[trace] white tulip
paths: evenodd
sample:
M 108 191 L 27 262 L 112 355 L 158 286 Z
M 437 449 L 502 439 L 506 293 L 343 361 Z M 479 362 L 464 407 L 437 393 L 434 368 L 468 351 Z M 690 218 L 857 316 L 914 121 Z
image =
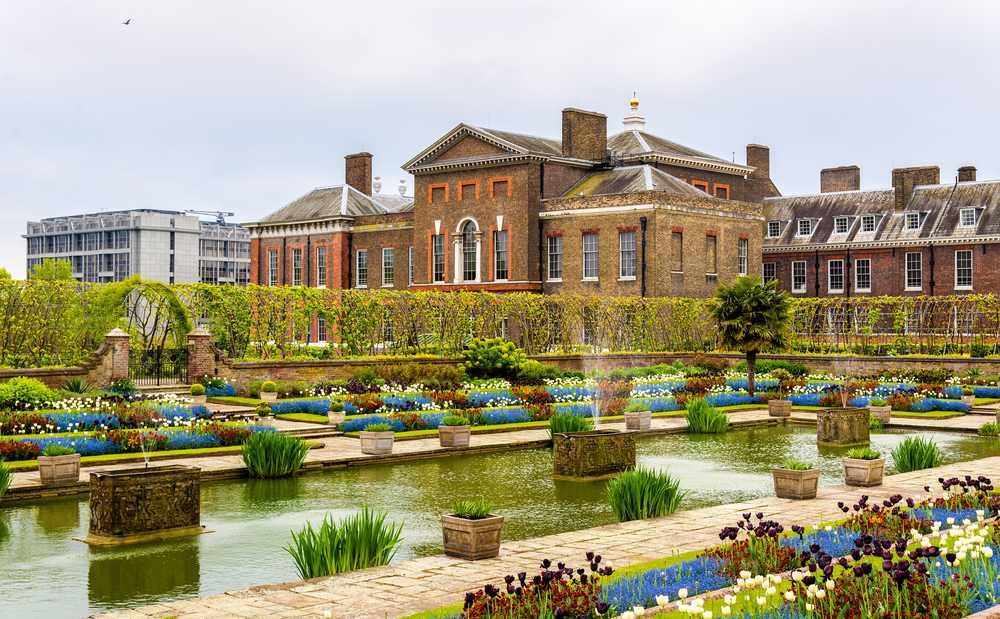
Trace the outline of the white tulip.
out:
M 626 611 L 621 614 L 619 619 L 635 619 L 635 616 L 633 612 L 629 611 Z
M 704 611 L 702 614 L 703 619 L 713 619 L 714 614 L 710 611 Z
M 784 597 L 787 601 L 791 602 L 794 601 L 795 597 L 794 593 L 790 590 L 789 590 L 785 593 Z
M 832 591 L 835 587 L 835 582 L 832 580 L 827 580 L 825 584 L 826 588 L 827 589 Z
M 826 595 L 826 591 L 822 589 L 820 589 L 815 594 L 818 599 L 824 599 Z
M 643 606 L 636 606 L 632 609 L 636 617 L 640 617 L 644 615 L 645 614 L 645 610 Z
M 744 580 L 748 579 L 752 577 L 752 573 L 746 570 L 741 570 L 739 573 L 739 577 Z
M 688 596 L 688 590 L 685 588 L 683 588 L 678 590 L 678 597 L 682 600 Z
M 667 605 L 669 602 L 669 597 L 666 595 L 657 595 L 655 599 L 658 606 L 662 607 Z
M 729 616 L 731 612 L 731 608 L 729 605 L 725 605 L 727 606 L 724 606 L 720 609 L 722 614 L 725 616 Z

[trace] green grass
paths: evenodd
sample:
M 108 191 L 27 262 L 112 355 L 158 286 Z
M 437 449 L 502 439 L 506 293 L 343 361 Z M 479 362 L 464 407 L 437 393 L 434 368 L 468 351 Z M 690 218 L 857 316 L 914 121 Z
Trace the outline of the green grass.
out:
M 592 419 L 570 414 L 559 413 L 552 416 L 549 421 L 549 438 L 552 439 L 554 434 L 572 432 L 585 432 L 594 430 L 594 424 Z
M 291 475 L 301 467 L 310 449 L 303 440 L 293 436 L 277 432 L 259 432 L 251 435 L 243 445 L 241 453 L 244 462 L 251 477 L 270 478 Z
M 730 423 L 728 416 L 714 408 L 704 400 L 698 399 L 690 402 L 687 407 L 685 418 L 688 424 L 690 433 L 725 433 Z
M 890 449 L 896 469 L 900 474 L 940 466 L 943 460 L 943 456 L 933 439 L 914 436 L 908 436 L 894 448 Z
M 0 457 L 0 498 L 2 498 L 12 482 L 14 470 L 5 464 L 4 460 Z
M 950 411 L 932 411 L 924 413 L 905 412 L 897 411 L 892 411 L 891 415 L 892 417 L 915 418 L 932 418 L 943 419 L 961 417 L 966 415 L 967 413 Z
M 329 418 L 324 415 L 314 415 L 306 413 L 293 413 L 287 414 L 276 415 L 276 418 L 286 420 L 295 421 L 324 424 L 328 422 Z
M 292 531 L 293 542 L 284 549 L 293 557 L 299 574 L 302 580 L 389 564 L 402 542 L 402 524 L 385 523 L 386 511 L 375 512 L 366 505 L 360 512 L 334 523 L 331 515 L 327 514 L 319 528 L 315 530 L 310 522 L 298 533 Z
M 606 489 L 608 499 L 617 520 L 621 522 L 657 517 L 674 513 L 687 492 L 680 491 L 680 483 L 678 479 L 671 476 L 666 470 L 662 471 L 638 467 L 630 471 L 625 472 L 608 482 Z

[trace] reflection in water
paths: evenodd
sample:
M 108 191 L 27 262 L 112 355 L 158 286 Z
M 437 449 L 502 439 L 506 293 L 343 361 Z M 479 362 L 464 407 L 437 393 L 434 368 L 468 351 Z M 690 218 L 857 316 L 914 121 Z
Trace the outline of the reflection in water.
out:
M 37 504 L 36 522 L 43 530 L 50 533 L 61 532 L 73 532 L 80 524 L 82 504 L 74 501 L 50 500 Z M 89 520 L 89 511 L 83 515 Z
M 127 547 L 89 547 L 88 591 L 91 608 L 108 610 L 154 604 L 162 600 L 198 596 L 201 578 L 199 544 L 194 538 L 179 538 L 163 542 L 145 543 Z

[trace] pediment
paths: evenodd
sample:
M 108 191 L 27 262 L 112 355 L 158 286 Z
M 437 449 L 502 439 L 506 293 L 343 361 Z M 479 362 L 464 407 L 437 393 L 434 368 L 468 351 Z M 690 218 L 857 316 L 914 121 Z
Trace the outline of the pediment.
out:
M 508 149 L 504 149 L 483 140 L 478 136 L 470 134 L 461 138 L 452 146 L 433 159 L 428 161 L 441 161 L 511 153 L 512 151 Z
M 529 153 L 528 149 L 521 147 L 478 128 L 465 124 L 461 124 L 419 154 L 402 167 L 409 172 L 412 168 L 429 165 L 437 161 L 445 161 L 481 157 L 516 155 L 523 155 Z

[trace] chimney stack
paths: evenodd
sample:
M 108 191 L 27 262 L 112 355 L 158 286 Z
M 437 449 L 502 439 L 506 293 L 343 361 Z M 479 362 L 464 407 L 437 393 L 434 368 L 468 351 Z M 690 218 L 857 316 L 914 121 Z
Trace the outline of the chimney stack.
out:
M 372 196 L 372 155 L 367 152 L 356 153 L 345 157 L 346 163 L 346 183 L 361 192 L 368 196 Z
M 895 192 L 895 198 L 894 211 L 900 211 L 904 210 L 912 194 L 914 187 L 925 185 L 935 185 L 940 184 L 940 170 L 938 166 L 924 166 L 920 167 L 893 169 L 892 174 L 892 179 Z
M 830 168 L 821 170 L 821 193 L 825 193 L 845 191 L 855 191 L 860 190 L 860 168 L 855 165 L 851 166 L 843 166 L 835 168 Z
M 976 175 L 977 171 L 976 167 L 972 166 L 963 166 L 958 169 L 958 178 L 959 182 L 972 182 L 976 181 Z
M 756 144 L 748 144 L 746 148 L 746 165 L 756 168 L 754 171 L 749 173 L 748 178 L 753 179 L 764 180 L 769 179 L 769 147 Z
M 603 114 L 571 108 L 567 108 L 562 111 L 562 153 L 564 157 L 594 161 L 603 159 L 607 149 L 607 117 Z

